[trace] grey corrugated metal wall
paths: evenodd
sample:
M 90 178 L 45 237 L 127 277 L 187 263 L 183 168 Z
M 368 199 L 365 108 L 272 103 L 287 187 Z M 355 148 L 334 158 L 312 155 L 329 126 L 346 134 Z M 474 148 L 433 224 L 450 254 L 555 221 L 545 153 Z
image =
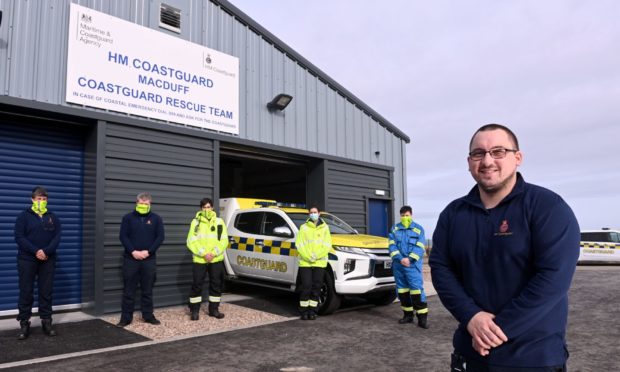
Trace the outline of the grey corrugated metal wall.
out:
M 230 10 L 237 10 L 226 1 L 169 0 L 165 2 L 182 10 L 182 33 L 177 35 L 158 27 L 159 1 L 134 0 L 128 1 L 101 1 L 90 0 L 74 2 L 99 11 L 236 56 L 240 59 L 240 138 L 394 167 L 394 204 L 399 205 L 406 201 L 404 151 L 408 138 L 370 112 L 357 98 L 334 86 L 325 75 L 313 66 L 305 66 L 303 61 L 296 60 L 285 45 L 275 46 L 248 23 L 242 14 L 231 15 Z M 69 6 L 70 0 L 29 1 L 25 0 L 0 0 L 0 7 L 4 12 L 3 24 L 0 28 L 0 84 L 1 94 L 61 105 L 68 105 L 64 102 Z M 293 103 L 284 112 L 270 113 L 264 105 L 282 91 L 294 95 Z
M 213 197 L 216 186 L 214 144 L 212 140 L 130 126 L 107 123 L 105 150 L 106 170 L 104 188 L 104 247 L 103 292 L 104 312 L 119 311 L 123 286 L 121 272 L 123 249 L 118 237 L 122 216 L 134 209 L 136 196 L 139 192 L 148 191 L 153 195 L 153 211 L 164 218 L 166 239 L 157 254 L 157 280 L 154 292 L 156 306 L 184 303 L 191 284 L 191 258 L 185 244 L 189 223 L 196 213 L 201 197 Z
M 327 202 L 326 209 L 342 218 L 361 233 L 366 233 L 368 205 L 368 196 L 374 196 L 376 190 L 381 190 L 385 191 L 385 195 L 380 198 L 391 198 L 390 171 L 387 170 L 376 169 L 334 161 L 327 161 L 326 174 L 326 188 Z

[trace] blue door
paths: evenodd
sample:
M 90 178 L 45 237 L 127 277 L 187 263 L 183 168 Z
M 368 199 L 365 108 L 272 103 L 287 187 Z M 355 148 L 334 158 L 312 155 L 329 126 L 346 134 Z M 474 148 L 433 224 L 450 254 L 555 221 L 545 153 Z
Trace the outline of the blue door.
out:
M 369 219 L 370 229 L 369 233 L 372 235 L 387 237 L 389 229 L 389 222 L 388 215 L 389 201 L 385 200 L 373 199 L 369 199 Z
M 59 216 L 62 226 L 61 242 L 57 252 L 58 256 L 54 286 L 53 305 L 76 304 L 81 303 L 81 269 L 83 177 L 83 150 L 84 146 L 82 136 L 73 129 L 62 127 L 58 124 L 41 125 L 19 122 L 13 122 L 0 118 L 0 313 L 17 309 L 18 291 L 18 281 L 16 263 L 17 246 L 14 240 L 14 226 L 17 214 L 31 206 L 31 191 L 37 184 L 48 189 L 49 199 L 48 208 Z M 36 292 L 34 307 L 38 306 Z

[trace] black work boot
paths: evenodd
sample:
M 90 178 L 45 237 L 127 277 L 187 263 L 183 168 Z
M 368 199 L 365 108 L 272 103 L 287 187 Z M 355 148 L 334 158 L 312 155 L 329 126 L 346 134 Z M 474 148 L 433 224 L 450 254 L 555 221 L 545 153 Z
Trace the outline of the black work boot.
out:
M 19 340 L 24 340 L 28 338 L 29 337 L 30 329 L 31 322 L 28 320 L 23 320 L 21 321 L 20 322 L 20 332 L 17 338 Z
M 310 319 L 308 317 L 308 311 L 302 311 L 301 314 L 301 320 L 306 320 Z
M 191 314 L 190 320 L 195 321 L 199 320 L 199 309 L 192 309 Z
M 217 319 L 220 319 L 224 318 L 225 314 L 220 312 L 219 311 L 218 306 L 214 306 L 210 304 L 209 307 L 208 315 Z
M 429 315 L 426 313 L 422 314 L 417 314 L 418 320 L 418 326 L 424 329 L 428 329 L 427 316 Z
M 52 327 L 52 319 L 41 319 L 42 328 L 44 333 L 48 336 L 52 337 L 57 335 L 57 333 Z
M 403 311 L 404 315 L 403 318 L 398 321 L 399 324 L 413 323 L 413 312 L 407 311 Z
M 199 320 L 199 316 L 200 304 L 191 304 L 189 307 L 191 314 L 190 319 L 193 321 L 195 321 Z
M 310 310 L 308 313 L 308 320 L 316 320 L 317 316 L 315 311 L 314 310 Z

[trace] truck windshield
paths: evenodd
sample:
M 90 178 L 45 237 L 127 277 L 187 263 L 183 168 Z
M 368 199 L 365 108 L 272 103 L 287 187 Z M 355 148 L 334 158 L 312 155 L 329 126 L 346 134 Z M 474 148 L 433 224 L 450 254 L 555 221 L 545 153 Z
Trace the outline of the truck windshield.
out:
M 357 232 L 349 225 L 345 222 L 339 218 L 333 215 L 326 213 L 322 213 L 321 217 L 327 224 L 332 234 L 357 234 Z M 307 221 L 309 215 L 301 213 L 287 213 L 288 215 L 298 228 Z

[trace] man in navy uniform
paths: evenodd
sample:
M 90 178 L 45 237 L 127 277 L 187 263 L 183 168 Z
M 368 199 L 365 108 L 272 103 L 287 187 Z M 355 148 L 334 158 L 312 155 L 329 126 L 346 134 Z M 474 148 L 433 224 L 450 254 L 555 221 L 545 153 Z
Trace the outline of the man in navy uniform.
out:
M 119 237 L 124 249 L 123 275 L 124 287 L 122 302 L 122 312 L 120 320 L 117 324 L 118 327 L 124 327 L 130 324 L 133 319 L 135 292 L 139 283 L 141 291 L 141 309 L 143 320 L 153 325 L 158 325 L 162 323 L 153 315 L 153 288 L 156 276 L 156 252 L 164 240 L 164 227 L 162 218 L 151 211 L 152 196 L 145 192 L 137 195 L 135 210 L 125 215 L 122 220 Z
M 32 314 L 34 283 L 38 278 L 38 299 L 39 313 L 44 333 L 49 336 L 57 336 L 56 332 L 52 327 L 52 295 L 56 258 L 56 251 L 60 241 L 61 233 L 61 227 L 60 220 L 52 212 L 47 209 L 48 194 L 45 188 L 38 186 L 33 189 L 31 196 L 32 206 L 19 214 L 16 220 L 14 232 L 16 242 L 18 246 L 17 262 L 19 281 L 19 298 L 18 305 L 19 313 L 17 319 L 20 323 L 20 332 L 18 336 L 18 340 L 24 340 L 28 338 L 30 333 L 30 318 Z
M 469 170 L 476 183 L 467 195 L 450 203 L 440 215 L 433 237 L 433 246 L 430 257 L 432 280 L 441 301 L 459 323 L 453 339 L 452 371 L 518 371 L 522 372 L 565 371 L 568 355 L 565 337 L 568 309 L 568 292 L 579 255 L 580 230 L 576 218 L 568 205 L 560 196 L 549 190 L 526 182 L 517 169 L 523 157 L 515 134 L 504 125 L 488 124 L 477 130 L 470 141 L 468 161 Z

